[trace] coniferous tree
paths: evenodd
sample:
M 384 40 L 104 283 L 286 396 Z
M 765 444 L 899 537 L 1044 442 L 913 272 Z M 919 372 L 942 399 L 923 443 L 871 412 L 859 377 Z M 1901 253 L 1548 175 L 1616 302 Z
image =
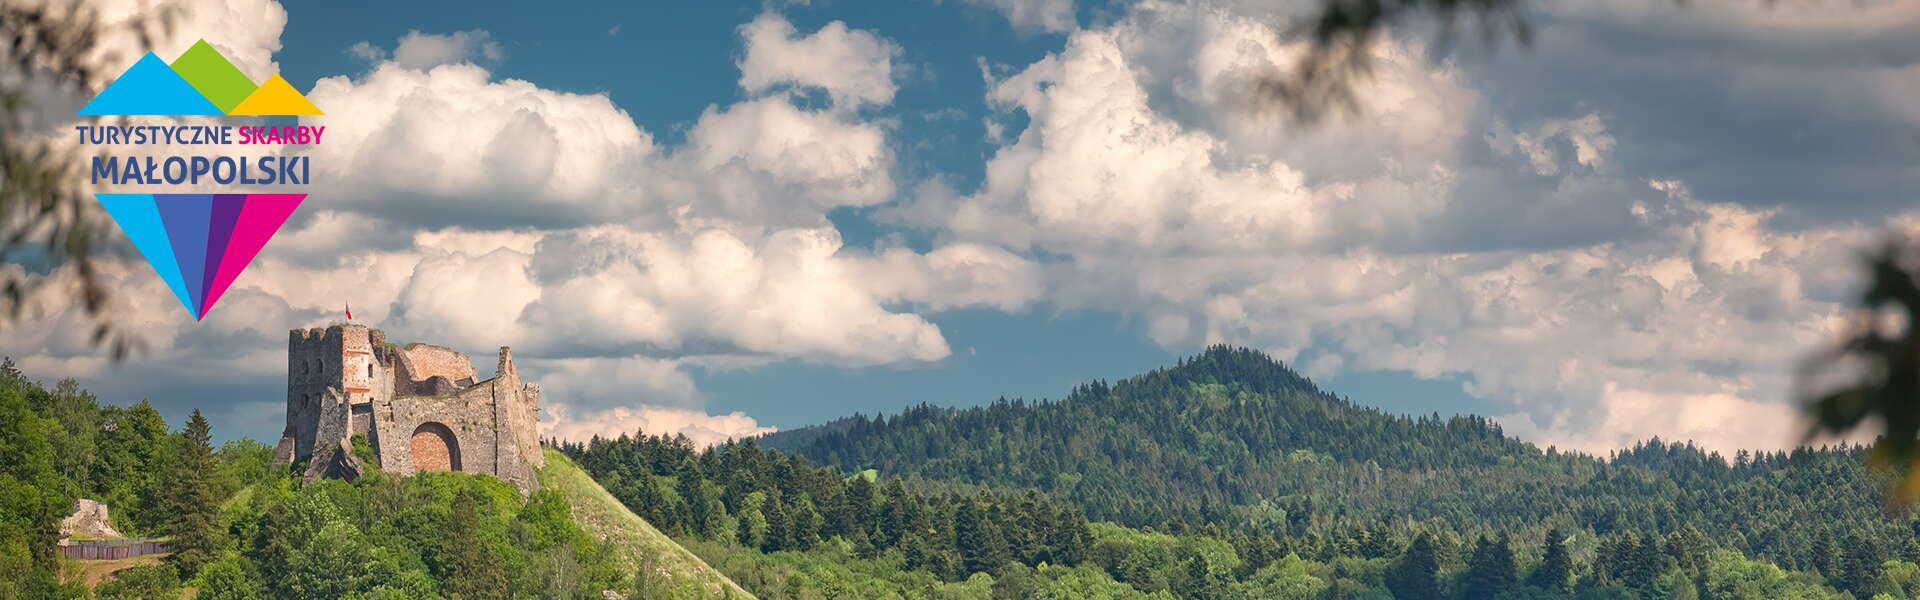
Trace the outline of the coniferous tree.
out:
M 736 540 L 740 545 L 751 548 L 759 548 L 764 545 L 769 524 L 763 511 L 766 505 L 766 495 L 757 491 L 746 494 L 738 503 L 736 533 Z
M 1844 553 L 1825 532 L 1815 532 L 1811 551 L 1811 566 L 1825 577 L 1835 580 L 1844 579 Z
M 1493 598 L 1511 589 L 1515 580 L 1515 564 L 1509 538 L 1504 533 L 1496 537 L 1482 537 L 1478 542 L 1470 559 L 1462 583 L 1462 591 L 1465 597 L 1470 599 Z
M 687 531 L 701 537 L 710 537 L 716 529 L 716 511 L 712 501 L 707 497 L 702 484 L 703 480 L 694 461 L 690 458 L 682 462 L 677 478 L 676 491 L 686 508 Z
M 789 531 L 786 542 L 791 550 L 806 550 L 815 546 L 820 540 L 819 532 L 820 514 L 803 498 L 799 501 L 788 505 Z
M 1228 597 L 1229 593 L 1224 582 L 1211 572 L 1204 558 L 1197 555 L 1188 558 L 1186 568 L 1185 596 L 1193 600 L 1219 600 Z
M 1057 524 L 1049 533 L 1047 562 L 1068 565 L 1077 564 L 1083 560 L 1091 543 L 1087 520 L 1079 512 L 1063 508 L 1057 514 Z
M 933 551 L 926 539 L 917 533 L 913 533 L 902 538 L 900 542 L 906 567 L 911 570 L 931 571 L 934 563 L 931 555 Z
M 1628 539 L 1624 547 L 1627 557 L 1622 580 L 1629 588 L 1644 593 L 1652 593 L 1656 579 L 1665 571 L 1666 556 L 1662 550 L 1659 537 L 1651 534 L 1643 536 L 1629 532 Z
M 1667 537 L 1666 554 L 1683 569 L 1692 570 L 1697 569 L 1701 562 L 1705 560 L 1707 552 L 1711 549 L 1711 543 L 1703 532 L 1689 522 L 1673 532 Z
M 1395 598 L 1402 600 L 1433 600 L 1441 597 L 1437 578 L 1438 560 L 1434 541 L 1431 533 L 1422 533 L 1387 573 L 1387 583 Z
M 210 425 L 199 410 L 194 410 L 175 450 L 165 498 L 166 516 L 161 532 L 170 537 L 174 552 L 170 559 L 182 573 L 193 574 L 202 565 L 213 559 L 221 544 L 219 493 L 216 480 L 218 466 L 210 442 Z
M 1852 592 L 1856 597 L 1865 598 L 1872 597 L 1874 585 L 1882 575 L 1882 559 L 1878 550 L 1871 542 L 1854 542 L 1845 553 L 1841 574 L 1832 581 L 1834 587 Z
M 791 540 L 793 525 L 792 515 L 780 495 L 776 494 L 769 498 L 763 506 L 766 526 L 761 546 L 762 551 L 771 552 L 789 549 L 794 549 Z
M 1389 558 L 1401 553 L 1400 545 L 1402 541 L 1386 523 L 1376 523 L 1364 532 L 1360 541 L 1360 554 L 1368 558 Z
M 872 534 L 873 515 L 876 489 L 873 483 L 865 473 L 856 473 L 847 485 L 845 499 L 846 520 L 850 522 L 852 527 L 862 529 L 868 534 Z
M 1009 550 L 1003 537 L 989 518 L 984 509 L 971 500 L 963 500 L 958 506 L 954 519 L 955 550 L 960 554 L 963 569 L 968 573 L 979 572 L 994 573 L 1009 561 Z
M 885 498 L 881 513 L 879 527 L 882 544 L 891 545 L 902 545 L 902 537 L 910 526 L 911 516 L 911 509 L 906 491 L 900 480 L 894 479 L 887 484 L 884 494 Z
M 1571 558 L 1565 544 L 1565 534 L 1556 528 L 1547 533 L 1543 548 L 1542 559 L 1528 578 L 1528 584 L 1539 589 L 1563 593 L 1568 592 L 1571 584 L 1572 566 Z

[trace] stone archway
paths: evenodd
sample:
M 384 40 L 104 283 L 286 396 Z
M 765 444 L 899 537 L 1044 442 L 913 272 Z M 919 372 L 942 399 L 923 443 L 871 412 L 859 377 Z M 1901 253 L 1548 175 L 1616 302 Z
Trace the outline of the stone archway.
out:
M 432 472 L 461 471 L 461 459 L 458 441 L 452 431 L 445 425 L 437 422 L 426 422 L 417 427 L 410 439 L 411 461 L 415 472 Z

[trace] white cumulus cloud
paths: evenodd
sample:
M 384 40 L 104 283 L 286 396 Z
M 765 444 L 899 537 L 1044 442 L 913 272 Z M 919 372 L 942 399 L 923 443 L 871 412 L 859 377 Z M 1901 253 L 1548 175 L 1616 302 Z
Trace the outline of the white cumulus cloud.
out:
M 1070 31 L 1076 27 L 1075 7 L 1073 0 L 963 0 L 968 4 L 988 7 L 1003 14 L 1017 31 L 1043 31 L 1056 33 Z
M 891 103 L 897 88 L 893 80 L 892 62 L 902 51 L 892 42 L 871 32 L 851 29 L 842 22 L 834 21 L 817 31 L 803 36 L 782 16 L 768 11 L 740 28 L 746 51 L 738 63 L 741 73 L 740 86 L 751 93 L 762 93 L 781 85 L 817 88 L 825 91 L 838 106 Z
M 413 30 L 400 38 L 391 56 L 392 61 L 403 68 L 412 69 L 427 69 L 444 64 L 484 62 L 498 62 L 504 55 L 504 49 L 494 40 L 489 32 L 482 30 L 459 31 L 448 34 L 431 34 Z
M 752 418 L 738 411 L 715 415 L 693 410 L 644 406 L 635 408 L 618 407 L 576 417 L 568 410 L 551 411 L 552 420 L 541 422 L 541 436 L 582 443 L 597 436 L 610 439 L 625 435 L 632 436 L 638 433 L 650 435 L 686 435 L 698 448 L 773 432 L 774 428 L 761 426 Z

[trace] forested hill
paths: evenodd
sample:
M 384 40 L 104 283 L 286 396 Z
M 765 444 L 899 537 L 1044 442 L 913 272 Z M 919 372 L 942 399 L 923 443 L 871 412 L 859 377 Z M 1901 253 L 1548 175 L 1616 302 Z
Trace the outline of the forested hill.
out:
M 1090 519 L 1173 530 L 1254 524 L 1288 536 L 1328 537 L 1393 522 L 1433 522 L 1466 532 L 1538 532 L 1550 526 L 1604 535 L 1628 532 L 1663 534 L 1684 529 L 1704 532 L 1721 544 L 1797 567 L 1810 566 L 1854 540 L 1862 540 L 1883 557 L 1915 547 L 1912 515 L 1884 516 L 1880 477 L 1864 467 L 1857 447 L 1722 457 L 1687 445 L 1650 441 L 1606 459 L 1542 449 L 1504 435 L 1497 425 L 1482 417 L 1401 416 L 1359 406 L 1319 389 L 1289 368 L 1254 350 L 1214 347 L 1191 359 L 1109 385 L 1098 381 L 1079 386 L 1061 401 L 1000 400 L 984 407 L 956 409 L 917 406 L 892 417 L 852 417 L 832 424 L 768 436 L 763 443 L 827 464 L 962 485 L 1037 488 L 1082 507 Z
M 957 409 L 919 405 L 891 418 L 859 415 L 817 427 L 766 436 L 764 444 L 848 469 L 874 468 L 885 474 L 1046 489 L 1079 500 L 1094 518 L 1136 525 L 1195 522 L 1203 506 L 1211 511 L 1283 498 L 1291 490 L 1315 486 L 1296 477 L 1308 467 L 1328 468 L 1349 465 L 1408 472 L 1490 467 L 1544 459 L 1546 455 L 1532 445 L 1504 436 L 1497 425 L 1481 417 L 1401 416 L 1359 406 L 1319 389 L 1311 381 L 1260 352 L 1216 346 L 1193 358 L 1109 385 L 1102 380 L 1081 385 L 1060 401 L 999 400 L 984 407 Z
M 1504 436 L 1496 423 L 1474 416 L 1412 418 L 1363 407 L 1324 391 L 1288 367 L 1257 351 L 1219 346 L 1169 368 L 1158 369 L 1111 384 L 1099 380 L 1076 387 L 1063 401 L 1032 403 L 1002 399 L 984 407 L 958 409 L 918 405 L 893 418 L 856 416 L 820 426 L 777 433 L 763 438 L 764 444 L 835 464 L 863 464 L 886 471 L 904 470 L 935 478 L 979 476 L 970 465 L 985 460 L 1015 459 L 1026 464 L 1030 476 L 1073 471 L 1088 457 L 1083 444 L 1102 432 L 1112 433 L 1109 449 L 1125 453 L 1124 462 L 1146 459 L 1165 467 L 1165 460 L 1188 461 L 1203 474 L 1240 460 L 1259 460 L 1303 449 L 1337 461 L 1372 461 L 1387 469 L 1431 469 L 1497 464 L 1501 459 L 1541 455 L 1534 446 Z M 1050 479 L 1020 480 L 1021 484 L 1043 484 Z M 1026 456 L 996 454 L 1018 450 Z

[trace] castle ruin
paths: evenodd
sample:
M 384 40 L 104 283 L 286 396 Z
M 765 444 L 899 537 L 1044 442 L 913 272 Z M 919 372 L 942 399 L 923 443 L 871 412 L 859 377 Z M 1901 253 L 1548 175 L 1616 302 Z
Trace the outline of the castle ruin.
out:
M 354 479 L 371 468 L 398 475 L 442 471 L 493 475 L 514 485 L 525 495 L 539 488 L 534 470 L 544 462 L 537 435 L 539 386 L 521 382 L 509 348 L 501 347 L 494 377 L 480 381 L 468 356 L 445 347 L 417 343 L 401 347 L 389 342 L 382 331 L 350 323 L 321 328 L 291 330 L 289 335 L 286 427 L 274 453 L 277 465 L 308 461 L 305 476 L 310 480 L 326 477 Z M 356 454 L 354 441 L 361 435 L 372 455 Z

